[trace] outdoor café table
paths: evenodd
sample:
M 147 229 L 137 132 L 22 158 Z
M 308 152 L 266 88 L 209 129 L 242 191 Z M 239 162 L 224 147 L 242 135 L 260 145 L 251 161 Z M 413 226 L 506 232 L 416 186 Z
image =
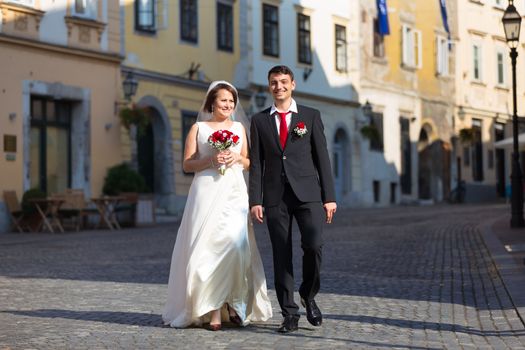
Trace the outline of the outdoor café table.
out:
M 103 196 L 99 197 L 91 198 L 91 200 L 95 205 L 100 215 L 100 221 L 97 227 L 103 222 L 110 230 L 118 229 L 122 229 L 121 228 L 118 222 L 115 210 L 119 202 L 126 198 L 119 196 Z
M 64 199 L 59 198 L 48 197 L 50 198 L 37 198 L 29 199 L 29 202 L 33 203 L 39 214 L 41 218 L 41 222 L 38 228 L 37 227 L 37 231 L 43 231 L 45 227 L 50 233 L 55 233 L 54 227 L 58 229 L 60 232 L 64 232 L 64 230 L 59 219 L 58 213 L 60 206 L 64 203 Z

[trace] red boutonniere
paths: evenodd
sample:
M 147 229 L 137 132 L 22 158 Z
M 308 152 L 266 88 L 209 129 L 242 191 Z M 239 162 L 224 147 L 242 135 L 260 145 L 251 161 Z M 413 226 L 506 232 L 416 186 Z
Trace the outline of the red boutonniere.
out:
M 303 137 L 308 131 L 304 122 L 298 122 L 296 126 L 293 130 L 295 134 L 299 137 Z

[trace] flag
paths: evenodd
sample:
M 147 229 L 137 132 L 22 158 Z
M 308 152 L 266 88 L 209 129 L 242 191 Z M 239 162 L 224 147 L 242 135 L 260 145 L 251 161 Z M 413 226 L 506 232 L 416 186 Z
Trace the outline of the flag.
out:
M 448 36 L 449 46 L 448 44 L 449 52 L 451 49 L 451 37 L 450 30 L 448 24 L 447 12 L 446 7 L 446 0 L 439 0 L 440 2 L 440 7 L 443 23 L 444 28 L 448 35 Z
M 440 6 L 443 23 L 444 28 L 445 30 L 449 35 L 450 37 L 450 30 L 448 24 L 447 14 L 446 5 L 446 0 L 439 0 L 440 2 Z
M 381 35 L 386 35 L 390 34 L 389 27 L 388 16 L 388 12 L 386 0 L 377 0 L 378 20 L 378 33 Z

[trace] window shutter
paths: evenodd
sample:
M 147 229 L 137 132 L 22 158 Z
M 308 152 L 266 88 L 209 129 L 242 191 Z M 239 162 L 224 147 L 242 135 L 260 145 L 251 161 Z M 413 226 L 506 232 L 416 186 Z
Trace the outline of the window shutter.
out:
M 97 1 L 99 0 L 88 0 L 86 11 L 87 15 L 91 18 L 96 19 L 98 18 L 97 5 Z
M 436 72 L 438 75 L 442 75 L 443 69 L 442 55 L 441 48 L 442 50 L 441 43 L 441 38 L 438 36 L 437 36 L 435 41 L 436 49 Z
M 417 68 L 422 68 L 422 35 L 421 31 L 417 30 L 413 30 L 414 38 L 413 42 L 414 44 L 414 66 Z
M 408 49 L 410 45 L 409 42 L 409 29 L 407 26 L 403 25 L 401 31 L 402 29 L 402 63 L 405 65 L 409 65 L 409 49 Z
M 155 13 L 157 26 L 156 30 L 164 30 L 168 28 L 168 8 L 169 0 L 156 0 L 155 7 Z

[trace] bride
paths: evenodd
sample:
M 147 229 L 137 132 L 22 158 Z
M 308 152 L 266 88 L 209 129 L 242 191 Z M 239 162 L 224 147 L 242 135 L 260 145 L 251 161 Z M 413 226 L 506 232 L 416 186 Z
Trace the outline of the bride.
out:
M 267 295 L 266 282 L 261 259 L 256 244 L 249 216 L 247 188 L 242 171 L 249 167 L 248 149 L 246 129 L 239 120 L 245 117 L 239 104 L 237 91 L 229 82 L 217 81 L 211 84 L 196 122 L 190 130 L 186 140 L 183 164 L 184 171 L 195 173 L 188 196 L 173 252 L 169 279 L 167 300 L 162 316 L 164 323 L 173 327 L 209 324 L 209 330 L 220 330 L 222 322 L 227 320 L 244 327 L 251 321 L 264 321 L 272 317 L 271 305 Z M 238 143 L 223 151 L 216 151 L 208 142 L 208 137 L 217 130 L 227 130 L 239 137 Z M 222 165 L 226 167 L 224 173 L 217 168 Z

